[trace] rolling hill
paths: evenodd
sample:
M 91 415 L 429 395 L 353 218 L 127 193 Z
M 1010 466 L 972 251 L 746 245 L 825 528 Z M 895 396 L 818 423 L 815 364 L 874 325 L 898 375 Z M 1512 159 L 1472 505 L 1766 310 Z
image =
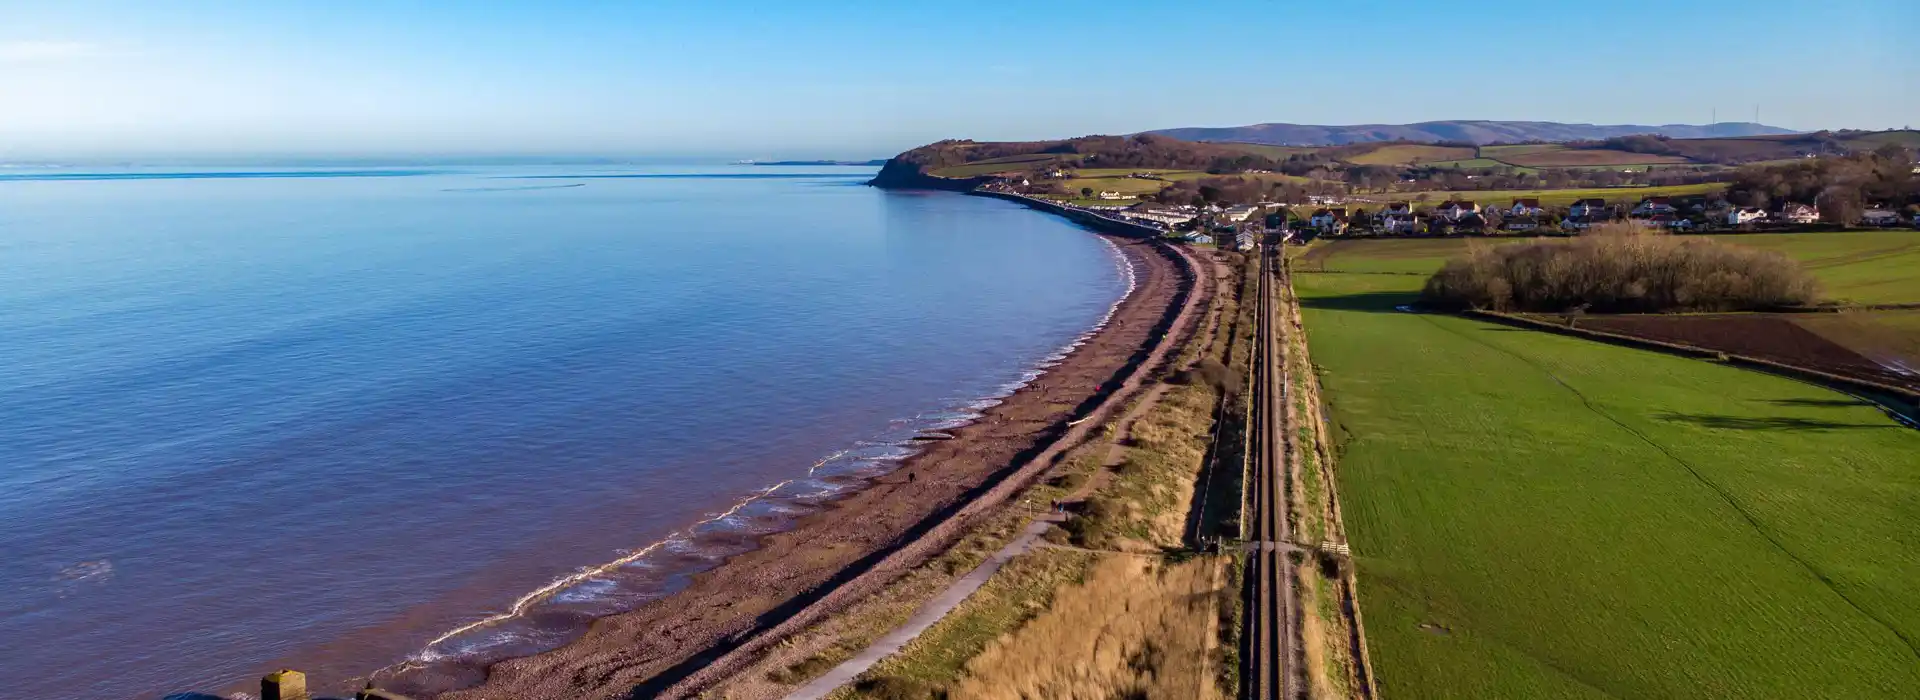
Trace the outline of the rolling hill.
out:
M 1194 141 L 1231 142 L 1280 145 L 1337 145 L 1386 141 L 1489 143 L 1553 142 L 1600 139 L 1641 134 L 1657 134 L 1677 138 L 1719 138 L 1793 134 L 1791 130 L 1759 124 L 1738 122 L 1719 123 L 1705 126 L 1673 124 L 1660 126 L 1572 124 L 1549 122 L 1458 120 L 1399 125 L 1382 124 L 1337 126 L 1272 123 L 1233 127 L 1197 127 L 1168 129 L 1145 132 Z

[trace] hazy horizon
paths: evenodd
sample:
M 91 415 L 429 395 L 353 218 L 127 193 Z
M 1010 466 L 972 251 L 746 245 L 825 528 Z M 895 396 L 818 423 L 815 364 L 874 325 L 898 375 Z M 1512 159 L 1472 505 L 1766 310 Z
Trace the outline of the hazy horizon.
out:
M 1286 7 L 1246 0 L 1177 8 L 1142 2 L 1068 2 L 1021 8 L 952 3 L 847 6 L 730 1 L 636 5 L 502 3 L 450 6 L 341 2 L 322 6 L 80 0 L 8 7 L 0 49 L 0 159 L 215 157 L 565 156 L 874 159 L 941 138 L 1023 140 L 1254 123 L 1391 124 L 1459 119 L 1648 125 L 1751 121 L 1797 130 L 1899 128 L 1920 112 L 1920 61 L 1908 32 L 1920 10 L 1891 0 L 1658 3 L 1630 0 L 1608 16 L 1650 15 L 1657 31 L 1610 31 L 1581 9 L 1497 0 L 1466 9 L 1392 0 L 1336 7 Z M 1576 41 L 1501 44 L 1503 36 Z M 1815 20 L 1844 32 L 1800 32 Z

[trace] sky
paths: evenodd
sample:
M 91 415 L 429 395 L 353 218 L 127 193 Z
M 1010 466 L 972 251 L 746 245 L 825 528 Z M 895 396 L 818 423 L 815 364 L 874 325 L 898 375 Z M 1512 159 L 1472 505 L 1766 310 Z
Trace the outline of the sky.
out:
M 1483 119 L 1652 124 L 1752 120 L 1800 130 L 1920 126 L 1920 3 L 1912 0 L 1729 0 L 1574 2 L 1289 1 L 1285 0 L 972 2 L 751 1 L 517 2 L 90 0 L 0 0 L 0 157 L 298 154 L 325 155 L 479 154 L 875 158 L 938 139 L 1022 140 L 1179 127 L 1279 122 L 1341 124 Z

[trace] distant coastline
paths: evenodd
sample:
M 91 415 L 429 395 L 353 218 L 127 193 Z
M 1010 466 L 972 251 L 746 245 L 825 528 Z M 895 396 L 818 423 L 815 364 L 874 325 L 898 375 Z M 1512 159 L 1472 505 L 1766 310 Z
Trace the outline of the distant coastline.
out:
M 763 166 L 883 166 L 888 160 L 883 158 L 861 161 L 837 160 L 791 160 L 769 161 L 743 160 L 735 162 L 738 165 Z

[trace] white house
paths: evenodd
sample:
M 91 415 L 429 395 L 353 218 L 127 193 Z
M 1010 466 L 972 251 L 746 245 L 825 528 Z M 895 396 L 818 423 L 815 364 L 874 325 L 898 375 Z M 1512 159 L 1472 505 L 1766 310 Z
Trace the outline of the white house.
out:
M 1235 222 L 1242 222 L 1247 220 L 1260 211 L 1258 207 L 1250 205 L 1240 205 L 1227 208 L 1224 215 L 1228 220 Z
M 1442 204 L 1436 211 L 1443 217 L 1452 222 L 1457 222 L 1470 215 L 1479 214 L 1480 206 L 1476 203 L 1469 201 L 1449 201 Z
M 1112 200 L 1129 199 L 1130 197 L 1117 191 L 1102 191 L 1097 193 L 1097 197 L 1102 200 Z
M 1783 221 L 1794 224 L 1809 224 L 1816 223 L 1821 219 L 1817 209 L 1807 204 L 1786 204 L 1779 213 L 1779 218 Z
M 1862 224 L 1870 226 L 1894 226 L 1899 224 L 1900 218 L 1898 212 L 1882 208 L 1868 209 L 1862 213 Z
M 1256 236 L 1250 231 L 1242 230 L 1237 233 L 1235 239 L 1235 248 L 1242 251 L 1248 251 L 1254 249 L 1256 242 Z
M 1692 220 L 1672 214 L 1660 214 L 1651 218 L 1650 223 L 1671 230 L 1690 230 L 1693 225 Z
M 1326 231 L 1334 231 L 1345 227 L 1348 217 L 1345 208 L 1323 209 L 1316 210 L 1309 220 L 1309 226 Z
M 1167 226 L 1173 226 L 1185 223 L 1194 219 L 1196 215 L 1178 209 L 1154 207 L 1138 206 L 1126 211 L 1125 215 L 1134 218 L 1158 223 Z
M 1766 218 L 1766 213 L 1763 209 L 1751 207 L 1730 209 L 1727 214 L 1726 223 L 1732 226 L 1738 226 L 1748 224 Z
M 1575 218 L 1590 219 L 1603 216 L 1607 211 L 1607 205 L 1603 199 L 1595 198 L 1579 199 L 1571 208 L 1570 215 Z
M 1408 202 L 1392 202 L 1382 211 L 1382 215 L 1389 218 L 1400 217 L 1412 217 L 1412 204 Z
M 1202 233 L 1197 233 L 1189 236 L 1185 239 L 1196 244 L 1213 244 L 1214 240 L 1212 236 Z
M 1632 216 L 1645 218 L 1674 213 L 1676 209 L 1668 197 L 1650 197 L 1642 200 L 1631 212 Z
M 1521 217 L 1538 215 L 1544 212 L 1539 199 L 1535 198 L 1516 198 L 1508 212 L 1509 216 Z
M 1594 220 L 1584 217 L 1568 217 L 1561 222 L 1561 226 L 1563 230 L 1573 232 L 1585 231 L 1594 225 Z
M 1388 233 L 1398 233 L 1409 234 L 1414 232 L 1416 228 L 1416 220 L 1411 214 L 1395 215 L 1390 214 L 1382 219 L 1383 229 Z

